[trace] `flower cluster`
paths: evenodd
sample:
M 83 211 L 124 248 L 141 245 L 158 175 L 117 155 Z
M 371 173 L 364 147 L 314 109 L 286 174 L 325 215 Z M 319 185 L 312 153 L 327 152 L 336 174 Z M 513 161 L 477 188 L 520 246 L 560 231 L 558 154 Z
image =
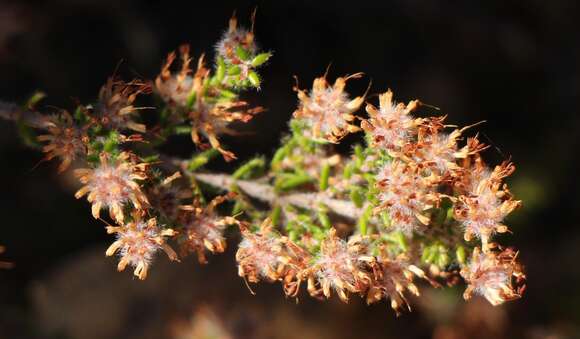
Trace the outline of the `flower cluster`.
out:
M 236 122 L 247 122 L 263 108 L 251 106 L 240 97 L 244 90 L 261 88 L 262 81 L 257 71 L 273 54 L 260 51 L 254 39 L 254 16 L 251 29 L 241 28 L 235 15 L 217 45 L 214 62 L 208 67 L 202 54 L 194 70 L 188 44 L 169 54 L 157 79 L 124 81 L 110 76 L 93 104 L 78 105 L 71 115 L 66 109 L 48 117 L 33 110 L 38 98 L 30 99 L 29 113 L 6 115 L 24 121 L 34 137 L 34 129 L 42 130 L 34 141 L 42 142 L 46 160 L 60 158 L 59 172 L 71 167 L 82 185 L 74 197 L 85 197 L 91 205 L 93 218 L 108 219 L 106 231 L 117 238 L 106 251 L 106 256 L 119 255 L 118 270 L 133 267 L 135 276 L 145 280 L 157 252 L 164 251 L 172 262 L 179 259 L 173 248 L 179 248 L 180 257 L 195 255 L 200 263 L 207 263 L 209 255 L 225 252 L 229 225 L 239 230 L 241 238 L 236 255 L 239 276 L 247 282 L 280 282 L 286 295 L 297 298 L 303 285 L 310 296 L 322 299 L 335 295 L 346 303 L 352 294 L 365 298 L 368 304 L 386 300 L 397 313 L 410 307 L 410 296 L 419 296 L 420 282 L 455 284 L 461 277 L 467 282 L 466 299 L 477 293 L 495 306 L 523 295 L 525 276 L 514 249 L 504 249 L 495 242 L 497 235 L 509 231 L 504 219 L 519 206 L 504 181 L 516 168 L 508 161 L 492 169 L 485 165 L 480 154 L 487 148 L 476 137 L 466 138 L 467 129 L 444 124 L 447 117 L 415 117 L 424 105 L 418 100 L 396 103 L 390 90 L 378 95 L 378 106 L 366 103 L 366 116 L 356 116 L 368 94 L 353 97 L 345 91 L 347 81 L 362 77 L 361 73 L 340 77 L 330 84 L 326 75 L 315 79 L 310 90 L 294 88 L 300 101 L 289 124 L 290 130 L 268 164 L 262 155 L 246 161 L 230 175 L 205 171 L 203 167 L 219 154 L 229 161 L 237 158 L 218 138 L 224 134 L 236 135 Z M 189 159 L 178 159 L 161 153 L 159 148 L 167 138 L 187 134 L 198 148 Z M 147 126 L 140 117 L 142 97 L 149 94 L 159 95 L 160 106 Z M 334 147 L 348 134 L 363 131 L 364 143 L 355 145 L 347 157 Z M 215 188 L 228 192 L 222 196 Z

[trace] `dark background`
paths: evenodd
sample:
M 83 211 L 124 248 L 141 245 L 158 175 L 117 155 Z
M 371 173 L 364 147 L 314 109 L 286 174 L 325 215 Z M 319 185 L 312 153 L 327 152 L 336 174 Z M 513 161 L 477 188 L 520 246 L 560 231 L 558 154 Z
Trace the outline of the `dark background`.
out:
M 525 205 L 507 220 L 515 234 L 502 236 L 501 242 L 518 247 L 528 274 L 528 289 L 524 299 L 495 308 L 476 301 L 465 304 L 460 297 L 463 287 L 442 291 L 423 289 L 425 296 L 413 302 L 415 310 L 396 319 L 385 303 L 367 308 L 356 296 L 348 306 L 332 300 L 323 304 L 303 296 L 298 305 L 283 297 L 279 286 L 259 285 L 252 296 L 237 275 L 232 251 L 210 258 L 210 264 L 201 268 L 191 257 L 178 265 L 166 265 L 163 257 L 156 261 L 146 282 L 135 281 L 128 272 L 116 274 L 114 259 L 104 257 L 104 250 L 111 239 L 90 215 L 87 202 L 74 200 L 75 181 L 70 174 L 57 176 L 55 162 L 37 165 L 42 155 L 21 145 L 14 125 L 0 120 L 0 243 L 8 248 L 2 259 L 16 263 L 13 269 L 0 271 L 0 338 L 168 338 L 177 324 L 188 320 L 202 304 L 213 311 L 227 330 L 242 338 L 325 338 L 432 337 L 441 338 L 480 337 L 579 338 L 580 292 L 579 160 L 580 47 L 578 29 L 580 7 L 576 1 L 376 1 L 298 1 L 286 3 L 275 1 L 237 2 L 72 0 L 25 2 L 0 0 L 0 100 L 22 103 L 36 89 L 49 94 L 42 107 L 50 113 L 50 106 L 71 108 L 76 98 L 85 104 L 95 99 L 100 87 L 122 59 L 118 72 L 125 77 L 155 78 L 165 55 L 182 43 L 190 43 L 195 57 L 205 51 L 210 56 L 234 9 L 245 24 L 257 4 L 256 37 L 261 46 L 275 55 L 263 70 L 263 89 L 245 98 L 268 109 L 247 128 L 254 133 L 239 140 L 227 138 L 228 144 L 242 159 L 258 153 L 272 154 L 296 104 L 292 75 L 297 75 L 303 89 L 332 62 L 331 77 L 362 71 L 368 76 L 349 84 L 348 91 L 362 94 L 371 78 L 373 94 L 392 88 L 400 101 L 418 98 L 441 109 L 450 123 L 465 125 L 487 120 L 477 128 L 483 141 L 492 145 L 485 158 L 493 165 L 511 157 L 518 169 L 508 183 Z M 194 147 L 185 138 L 174 143 L 173 152 L 188 154 Z

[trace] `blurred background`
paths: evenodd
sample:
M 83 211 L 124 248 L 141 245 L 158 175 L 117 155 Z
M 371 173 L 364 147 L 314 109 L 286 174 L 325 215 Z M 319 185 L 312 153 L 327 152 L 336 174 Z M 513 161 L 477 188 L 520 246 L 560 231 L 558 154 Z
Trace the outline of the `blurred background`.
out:
M 385 303 L 368 307 L 354 296 L 348 306 L 337 301 L 319 302 L 304 295 L 297 303 L 285 299 L 279 285 L 261 284 L 253 289 L 258 295 L 252 296 L 236 273 L 234 245 L 224 254 L 210 257 L 210 264 L 201 267 L 192 256 L 177 265 L 159 257 L 145 282 L 135 280 L 128 272 L 116 273 L 115 259 L 103 257 L 110 240 L 101 223 L 91 218 L 87 202 L 72 197 L 77 184 L 70 174 L 56 175 L 56 163 L 38 163 L 43 155 L 24 147 L 12 123 L 0 121 L 0 245 L 7 247 L 0 260 L 15 263 L 12 269 L 0 271 L 0 338 L 492 338 L 580 338 L 580 190 L 578 150 L 580 146 L 580 38 L 577 24 L 580 19 L 579 1 L 525 1 L 445 2 L 423 1 L 263 1 L 239 2 L 71 0 L 25 2 L 0 0 L 0 100 L 22 103 L 37 89 L 49 94 L 42 107 L 72 108 L 76 100 L 88 104 L 120 62 L 118 73 L 127 78 L 154 79 L 166 54 L 182 43 L 190 43 L 195 56 L 207 51 L 210 56 L 234 9 L 247 27 L 253 7 L 258 6 L 255 31 L 259 45 L 275 54 L 263 72 L 263 89 L 246 97 L 250 102 L 268 108 L 246 128 L 254 132 L 241 140 L 227 139 L 226 143 L 243 159 L 259 153 L 272 154 L 296 104 L 292 75 L 297 76 L 303 89 L 330 64 L 330 77 L 363 71 L 367 78 L 349 83 L 349 93 L 362 94 L 372 79 L 371 94 L 392 88 L 400 102 L 416 98 L 440 108 L 451 124 L 466 125 L 486 120 L 477 128 L 483 141 L 493 146 L 484 155 L 491 165 L 510 158 L 519 170 L 508 180 L 514 193 L 525 205 L 507 220 L 514 234 L 502 236 L 501 242 L 518 247 L 528 275 L 528 289 L 523 299 L 495 308 L 477 298 L 466 304 L 461 297 L 463 286 L 441 290 L 423 289 L 423 297 L 412 301 L 415 310 L 397 318 Z M 195 148 L 184 138 L 167 149 L 172 152 L 188 154 Z M 228 170 L 217 163 L 217 170 Z

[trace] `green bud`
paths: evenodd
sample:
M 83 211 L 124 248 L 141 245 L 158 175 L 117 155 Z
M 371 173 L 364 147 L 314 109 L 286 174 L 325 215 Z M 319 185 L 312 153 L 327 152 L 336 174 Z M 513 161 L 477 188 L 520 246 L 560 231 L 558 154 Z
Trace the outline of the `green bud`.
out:
M 242 46 L 238 45 L 235 50 L 235 53 L 238 58 L 244 61 L 245 61 L 249 60 L 250 56 L 249 51 L 248 51 L 244 48 Z
M 269 58 L 273 55 L 269 52 L 265 52 L 267 53 L 262 53 L 257 55 L 257 56 L 252 59 L 251 64 L 254 67 L 256 67 L 260 66 L 270 59 Z
M 241 69 L 240 66 L 235 65 L 230 67 L 229 67 L 227 71 L 228 75 L 232 76 L 239 75 L 241 73 Z
M 258 88 L 260 87 L 261 81 L 259 76 L 256 72 L 250 71 L 248 74 L 248 79 L 252 86 Z

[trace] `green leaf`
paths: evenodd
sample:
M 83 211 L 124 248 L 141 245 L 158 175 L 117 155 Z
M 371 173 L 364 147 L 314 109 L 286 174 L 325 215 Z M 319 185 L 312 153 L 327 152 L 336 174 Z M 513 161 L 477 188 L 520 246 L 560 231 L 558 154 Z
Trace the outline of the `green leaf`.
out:
M 363 206 L 365 198 L 361 188 L 357 186 L 351 186 L 350 195 L 350 200 L 354 203 L 357 208 L 361 208 Z
M 258 172 L 262 172 L 265 167 L 265 162 L 264 158 L 261 157 L 252 159 L 241 166 L 231 175 L 235 179 L 248 179 L 251 177 L 255 176 Z
M 193 171 L 194 171 L 202 167 L 219 154 L 219 152 L 213 148 L 198 154 L 192 158 L 188 165 L 188 170 Z
M 275 183 L 275 191 L 280 192 L 285 192 L 299 187 L 304 185 L 309 184 L 313 181 L 313 178 L 305 174 L 281 174 L 277 179 Z
M 319 190 L 322 191 L 326 190 L 328 188 L 328 184 L 330 173 L 330 168 L 331 170 L 330 164 L 326 163 L 324 163 L 323 167 L 322 167 L 320 176 L 319 185 Z

